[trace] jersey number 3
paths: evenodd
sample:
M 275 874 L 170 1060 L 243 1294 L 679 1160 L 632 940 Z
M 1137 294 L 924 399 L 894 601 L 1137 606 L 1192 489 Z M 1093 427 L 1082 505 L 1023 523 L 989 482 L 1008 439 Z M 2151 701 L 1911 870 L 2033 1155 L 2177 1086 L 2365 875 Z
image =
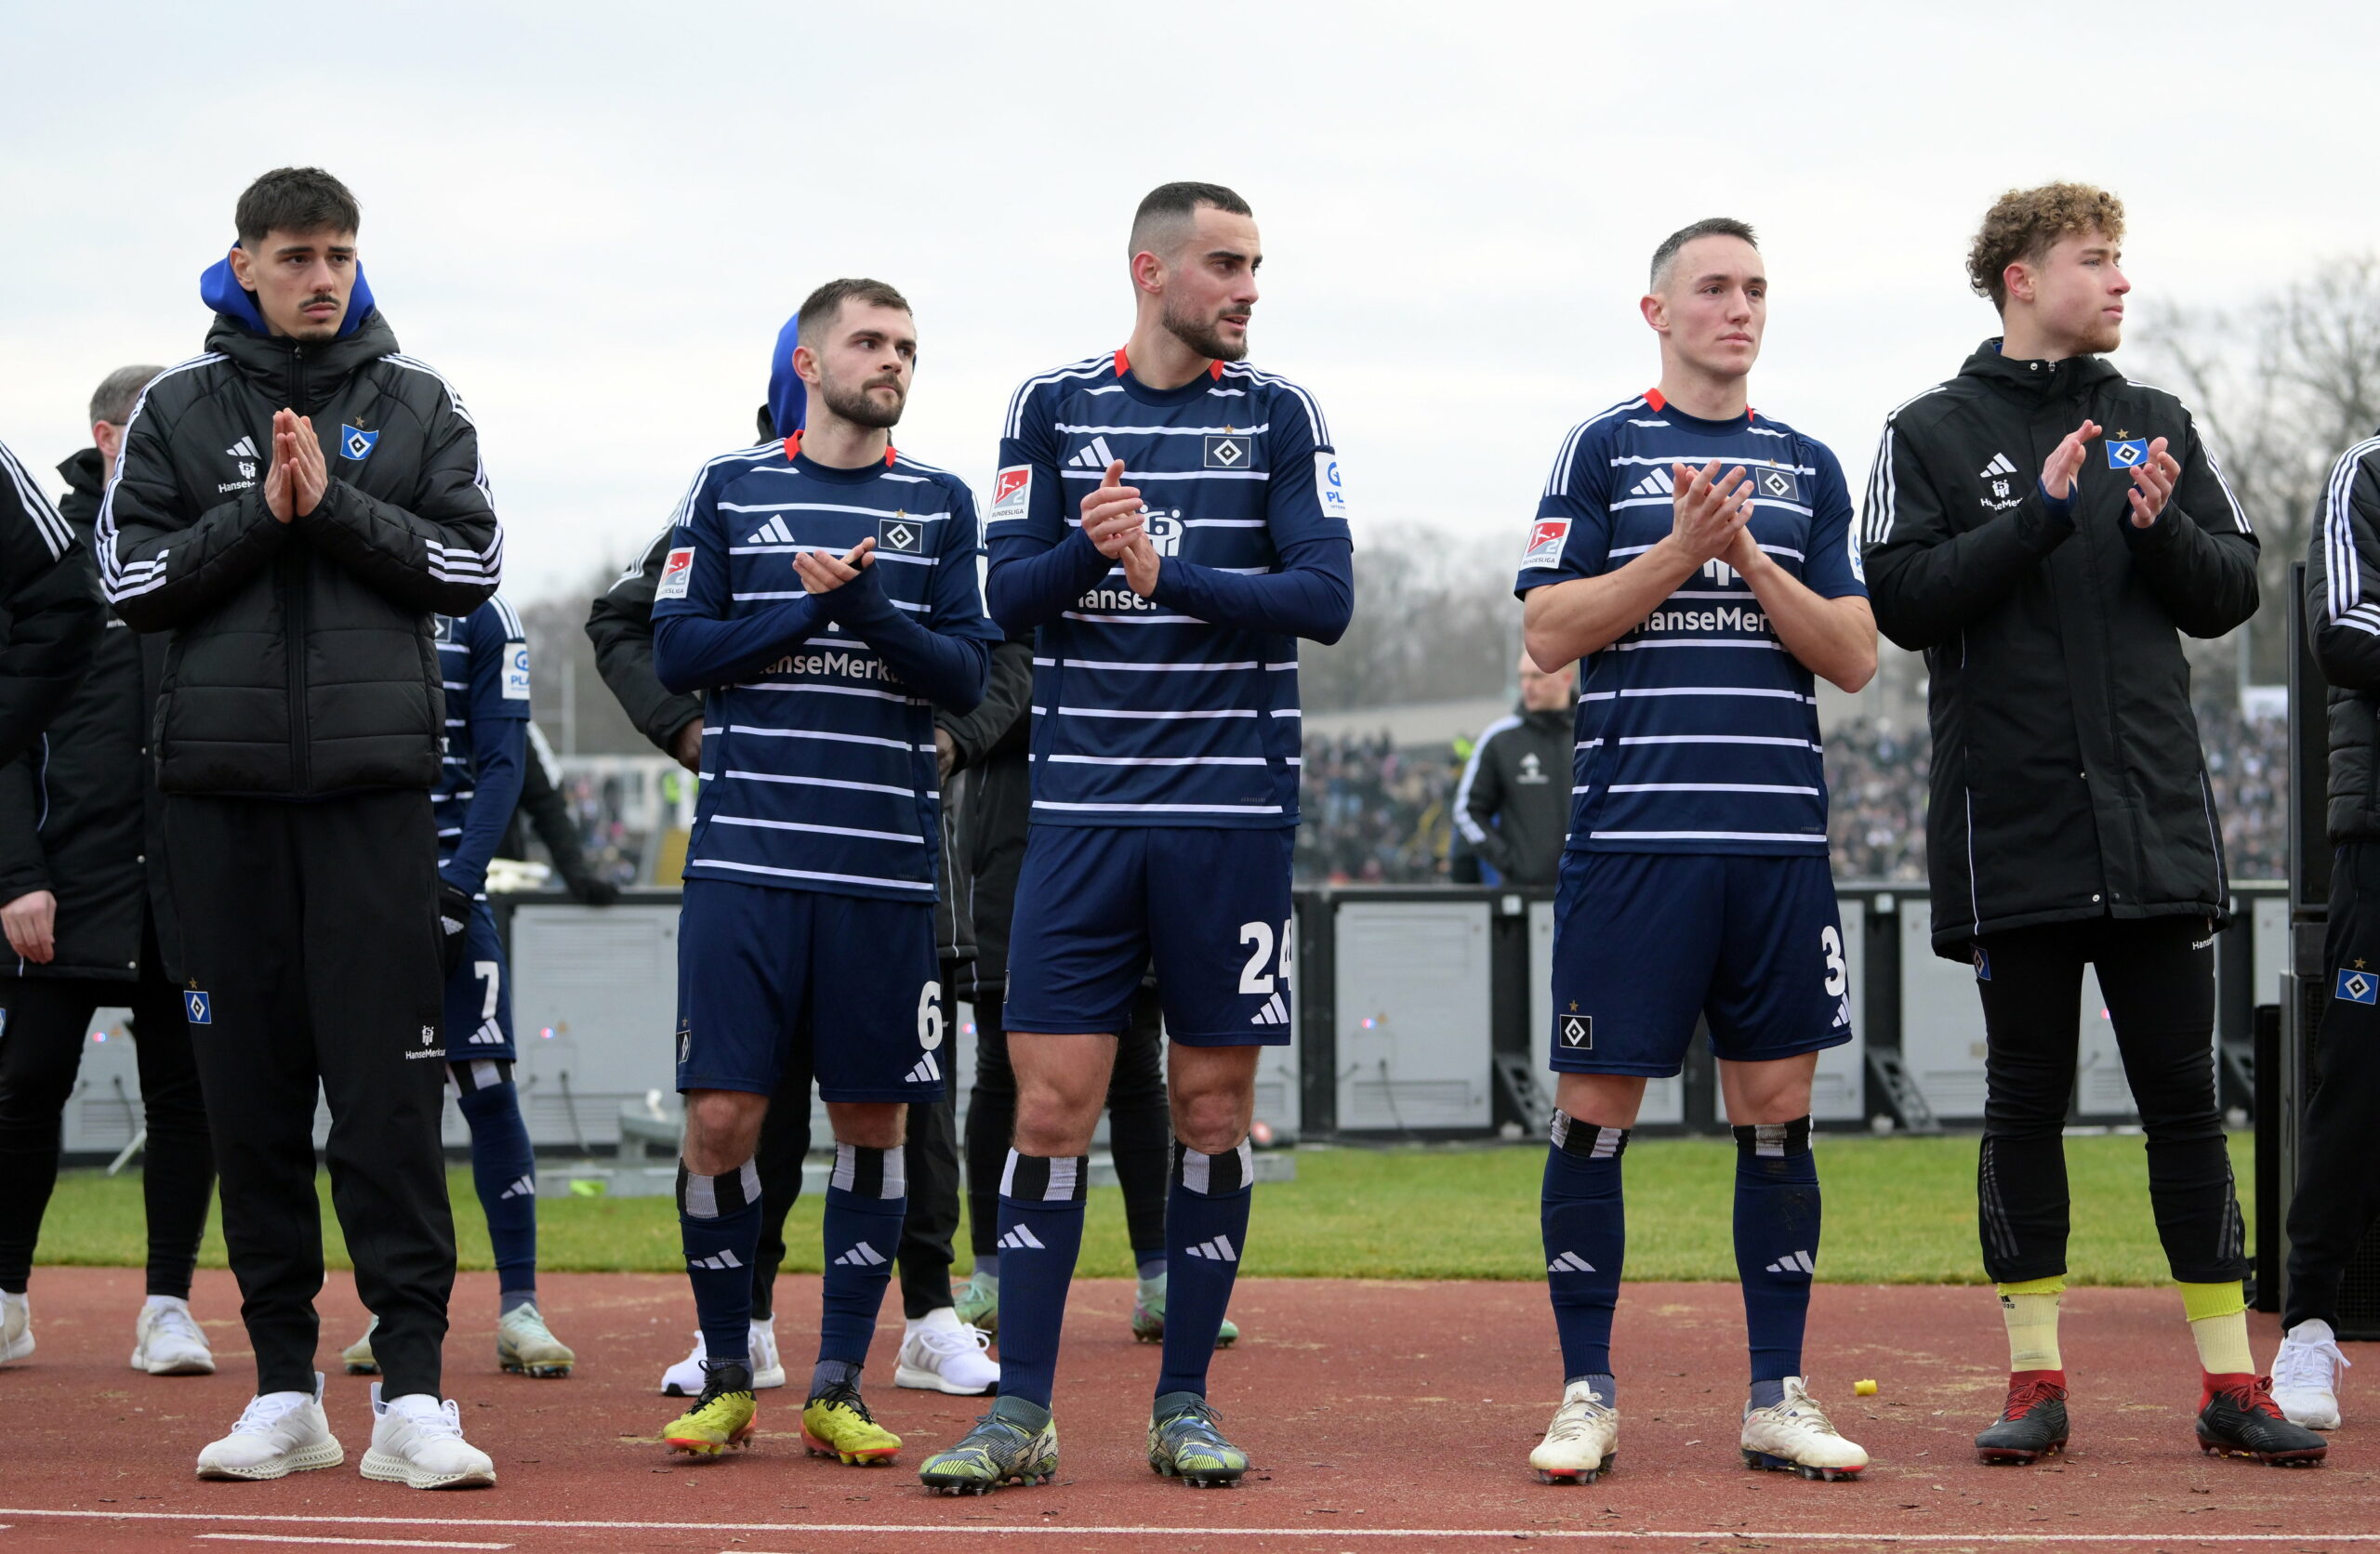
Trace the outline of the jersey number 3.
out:
M 1821 945 L 1826 971 L 1824 985 L 1826 994 L 1833 998 L 1842 996 L 1847 992 L 1848 979 L 1842 938 L 1836 926 L 1829 925 L 1821 931 Z

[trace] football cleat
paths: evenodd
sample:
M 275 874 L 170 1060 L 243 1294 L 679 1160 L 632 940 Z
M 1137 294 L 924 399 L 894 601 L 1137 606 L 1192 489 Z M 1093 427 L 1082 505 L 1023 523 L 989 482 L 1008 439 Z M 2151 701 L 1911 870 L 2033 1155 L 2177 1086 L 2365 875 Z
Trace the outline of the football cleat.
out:
M 698 1460 L 718 1459 L 728 1446 L 747 1447 L 754 1432 L 755 1403 L 752 1394 L 752 1376 L 747 1366 L 731 1361 L 706 1365 L 704 1387 L 693 1407 L 663 1429 L 663 1440 L 669 1452 L 684 1451 Z
M 906 1334 L 898 1354 L 895 1385 L 906 1389 L 934 1390 L 952 1395 L 983 1396 L 997 1391 L 1000 1367 L 985 1354 L 990 1341 L 988 1335 L 952 1318 L 945 1324 L 926 1318 Z
M 1156 1399 L 1148 1436 L 1148 1461 L 1153 1470 L 1166 1477 L 1178 1477 L 1194 1487 L 1236 1486 L 1248 1468 L 1248 1456 L 1221 1435 L 1219 1416 L 1203 1396 L 1188 1392 L 1171 1392 Z
M 950 1495 L 985 1494 L 1001 1485 L 1044 1483 L 1053 1478 L 1058 1465 L 1058 1438 L 1050 1411 L 1023 1398 L 1003 1397 L 953 1446 L 926 1457 L 919 1469 L 920 1482 L 931 1491 Z
M 748 1363 L 754 1391 L 780 1388 L 787 1384 L 774 1333 L 774 1320 L 752 1322 L 749 1332 Z M 696 1396 L 705 1386 L 704 1370 L 707 1357 L 705 1339 L 698 1330 L 690 1356 L 666 1369 L 660 1390 L 663 1396 Z
M 1541 1442 L 1530 1453 L 1529 1463 L 1540 1482 L 1558 1484 L 1591 1484 L 1616 1467 L 1618 1413 L 1589 1382 L 1582 1380 L 1570 1383 Z
M 1131 1332 L 1136 1341 L 1146 1343 L 1161 1343 L 1165 1330 L 1167 1303 L 1166 1280 L 1161 1276 L 1156 1280 L 1140 1282 L 1130 1320 Z M 1216 1340 L 1217 1349 L 1230 1348 L 1240 1336 L 1237 1326 L 1226 1317 L 1221 1324 Z
M 2352 1365 L 2340 1350 L 2329 1323 L 2311 1318 L 2288 1330 L 2273 1361 L 2271 1379 L 2272 1397 L 2287 1421 L 2315 1430 L 2336 1429 L 2341 1422 L 2337 1393 L 2345 1370 Z
M 2038 1370 L 2013 1373 L 2000 1419 L 1975 1438 L 1979 1459 L 1988 1464 L 2030 1464 L 2059 1452 L 2069 1443 L 2069 1421 L 2066 1407 L 2067 1389 L 2063 1370 Z
M 1808 1393 L 1803 1376 L 1783 1377 L 1784 1397 L 1777 1404 L 1746 1410 L 1739 1443 L 1747 1468 L 1794 1472 L 1806 1479 L 1830 1481 L 1853 1478 L 1870 1464 L 1867 1452 L 1840 1435 Z
M 998 1337 L 998 1296 L 997 1284 L 971 1277 L 968 1282 L 959 1287 L 953 1296 L 959 1321 L 994 1337 Z
M 536 1377 L 567 1378 L 575 1363 L 575 1353 L 553 1336 L 534 1302 L 516 1307 L 500 1317 L 496 1333 L 496 1353 L 502 1371 Z
M 136 1322 L 136 1346 L 129 1359 L 130 1366 L 154 1376 L 212 1375 L 216 1368 L 209 1344 L 182 1300 L 155 1297 L 140 1310 Z
M 371 1318 L 364 1334 L 341 1352 L 342 1363 L 347 1375 L 379 1375 L 379 1368 L 372 1346 L 372 1339 L 377 1325 L 377 1317 Z
M 381 1383 L 373 1383 L 370 1399 L 375 1418 L 371 1445 L 359 1467 L 364 1478 L 403 1483 L 416 1489 L 453 1489 L 493 1486 L 497 1480 L 492 1458 L 467 1442 L 460 1428 L 458 1403 L 423 1394 L 410 1394 L 384 1401 Z
M 2294 1468 L 2319 1466 L 2327 1455 L 2327 1442 L 2313 1431 L 2288 1420 L 2273 1399 L 2270 1380 L 2245 1374 L 2218 1376 L 2207 1374 L 2196 1427 L 2198 1442 L 2207 1455 L 2252 1457 L 2265 1465 Z
M 839 1385 L 807 1401 L 801 1416 L 803 1440 L 811 1455 L 837 1458 L 846 1465 L 869 1466 L 890 1464 L 902 1445 L 901 1438 L 876 1423 L 855 1386 Z
M 324 1377 L 316 1373 L 313 1392 L 279 1392 L 254 1397 L 228 1435 L 205 1446 L 197 1457 L 197 1476 L 203 1480 L 275 1480 L 293 1472 L 337 1467 L 344 1459 L 342 1446 L 330 1431 L 321 1403 Z
M 31 1325 L 29 1294 L 0 1292 L 0 1364 L 28 1357 L 34 1351 L 35 1343 Z

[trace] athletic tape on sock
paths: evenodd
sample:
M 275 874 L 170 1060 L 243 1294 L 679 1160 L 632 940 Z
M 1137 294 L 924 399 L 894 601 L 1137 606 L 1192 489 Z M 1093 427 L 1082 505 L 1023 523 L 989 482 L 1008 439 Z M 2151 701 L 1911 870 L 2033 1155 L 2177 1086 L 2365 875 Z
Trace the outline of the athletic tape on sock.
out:
M 681 1212 L 696 1218 L 714 1218 L 735 1214 L 748 1205 L 758 1205 L 761 1193 L 755 1163 L 747 1160 L 735 1171 L 712 1177 L 692 1173 L 681 1159 L 677 1179 L 677 1198 Z
M 1630 1136 L 1629 1129 L 1599 1126 L 1576 1120 L 1557 1109 L 1553 1115 L 1550 1130 L 1551 1140 L 1554 1147 L 1569 1153 L 1593 1159 L 1616 1158 L 1623 1152 Z
M 1252 1147 L 1250 1141 L 1244 1139 L 1234 1151 L 1220 1154 L 1205 1154 L 1175 1140 L 1173 1179 L 1189 1192 L 1210 1196 L 1225 1196 L 1238 1192 L 1253 1184 Z
M 1009 1152 L 1000 1185 L 1000 1195 L 1020 1201 L 1080 1202 L 1087 1198 L 1088 1156 L 1043 1157 L 1025 1155 L 1012 1149 Z
M 880 1150 L 839 1142 L 831 1183 L 834 1188 L 866 1198 L 896 1199 L 906 1196 L 905 1146 Z
M 1782 1124 L 1765 1124 L 1734 1126 L 1731 1130 L 1739 1151 L 1760 1157 L 1777 1158 L 1809 1152 L 1811 1146 L 1811 1117 L 1805 1116 Z

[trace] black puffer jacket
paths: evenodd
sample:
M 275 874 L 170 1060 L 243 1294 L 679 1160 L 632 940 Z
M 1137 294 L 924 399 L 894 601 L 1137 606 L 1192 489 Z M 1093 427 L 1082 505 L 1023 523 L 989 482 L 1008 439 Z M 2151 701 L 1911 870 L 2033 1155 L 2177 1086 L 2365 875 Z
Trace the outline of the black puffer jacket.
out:
M 394 334 L 376 309 L 351 336 L 312 344 L 260 336 L 225 317 L 209 332 L 206 353 L 161 374 L 141 395 L 98 529 L 102 585 L 118 612 L 138 630 L 172 632 L 153 740 L 164 791 L 299 799 L 371 789 L 430 788 L 438 773 L 443 711 L 431 615 L 468 614 L 496 589 L 502 546 L 470 420 L 456 392 L 430 368 L 397 353 Z M 273 413 L 285 407 L 312 418 L 331 480 L 316 509 L 285 524 L 273 520 L 263 498 Z
M 2310 648 L 2328 684 L 2328 839 L 2334 845 L 2380 840 L 2380 436 L 2350 447 L 2334 468 L 2308 547 L 2304 610 Z
M 1959 376 L 1905 403 L 1888 418 L 1868 493 L 1863 532 L 1869 591 L 1883 633 L 1927 655 L 1933 753 L 1927 845 L 1937 953 L 1964 959 L 1973 936 L 2032 925 L 2100 917 L 2224 916 L 2228 895 L 2218 825 L 2189 695 L 2189 669 L 2176 633 L 2210 639 L 2238 627 L 2257 609 L 2256 539 L 2180 401 L 2128 379 L 2101 357 L 2032 362 L 2003 358 L 1993 340 L 1969 358 Z M 2162 436 L 2182 471 L 2164 512 L 2145 531 L 2129 522 L 2127 459 Z M 2058 442 L 2088 417 L 2104 429 L 2086 450 L 2068 522 L 2042 499 L 2038 473 Z
M 594 599 L 585 629 L 593 649 L 600 673 L 633 724 L 663 753 L 674 756 L 673 743 L 687 725 L 702 716 L 703 705 L 698 695 L 673 692 L 662 686 L 653 666 L 653 613 L 657 586 L 673 527 L 665 526 L 604 593 Z
M 66 700 L 84 675 L 101 633 L 105 612 L 94 581 L 87 546 L 76 539 L 28 472 L 5 445 L 0 445 L 0 763 L 22 754 Z

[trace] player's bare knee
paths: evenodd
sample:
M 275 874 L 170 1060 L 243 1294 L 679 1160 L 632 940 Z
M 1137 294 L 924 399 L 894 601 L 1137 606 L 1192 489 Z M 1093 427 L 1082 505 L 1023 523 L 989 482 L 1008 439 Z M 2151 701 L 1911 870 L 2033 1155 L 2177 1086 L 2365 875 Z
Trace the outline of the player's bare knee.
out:
M 1594 1126 L 1625 1129 L 1633 1126 L 1641 1106 L 1647 1078 L 1636 1075 L 1563 1072 L 1556 1075 L 1556 1108 L 1576 1121 Z
M 686 1130 L 681 1152 L 688 1170 L 713 1177 L 733 1171 L 753 1156 L 760 1121 L 767 1108 L 767 1097 L 737 1091 L 707 1090 L 691 1092 L 686 1099 Z
M 836 1142 L 867 1149 L 887 1150 L 905 1144 L 906 1106 L 902 1103 L 826 1102 L 826 1113 Z
M 1095 1128 L 1102 1097 L 1091 1097 L 1088 1103 L 1063 1088 L 1040 1085 L 1020 1086 L 1012 1131 L 1013 1148 L 1020 1153 L 1038 1157 L 1056 1158 L 1088 1153 Z
M 1209 1155 L 1232 1152 L 1248 1135 L 1252 1116 L 1252 1095 L 1234 1089 L 1215 1089 L 1188 1094 L 1175 1094 L 1171 1113 L 1176 1137 L 1184 1147 Z

